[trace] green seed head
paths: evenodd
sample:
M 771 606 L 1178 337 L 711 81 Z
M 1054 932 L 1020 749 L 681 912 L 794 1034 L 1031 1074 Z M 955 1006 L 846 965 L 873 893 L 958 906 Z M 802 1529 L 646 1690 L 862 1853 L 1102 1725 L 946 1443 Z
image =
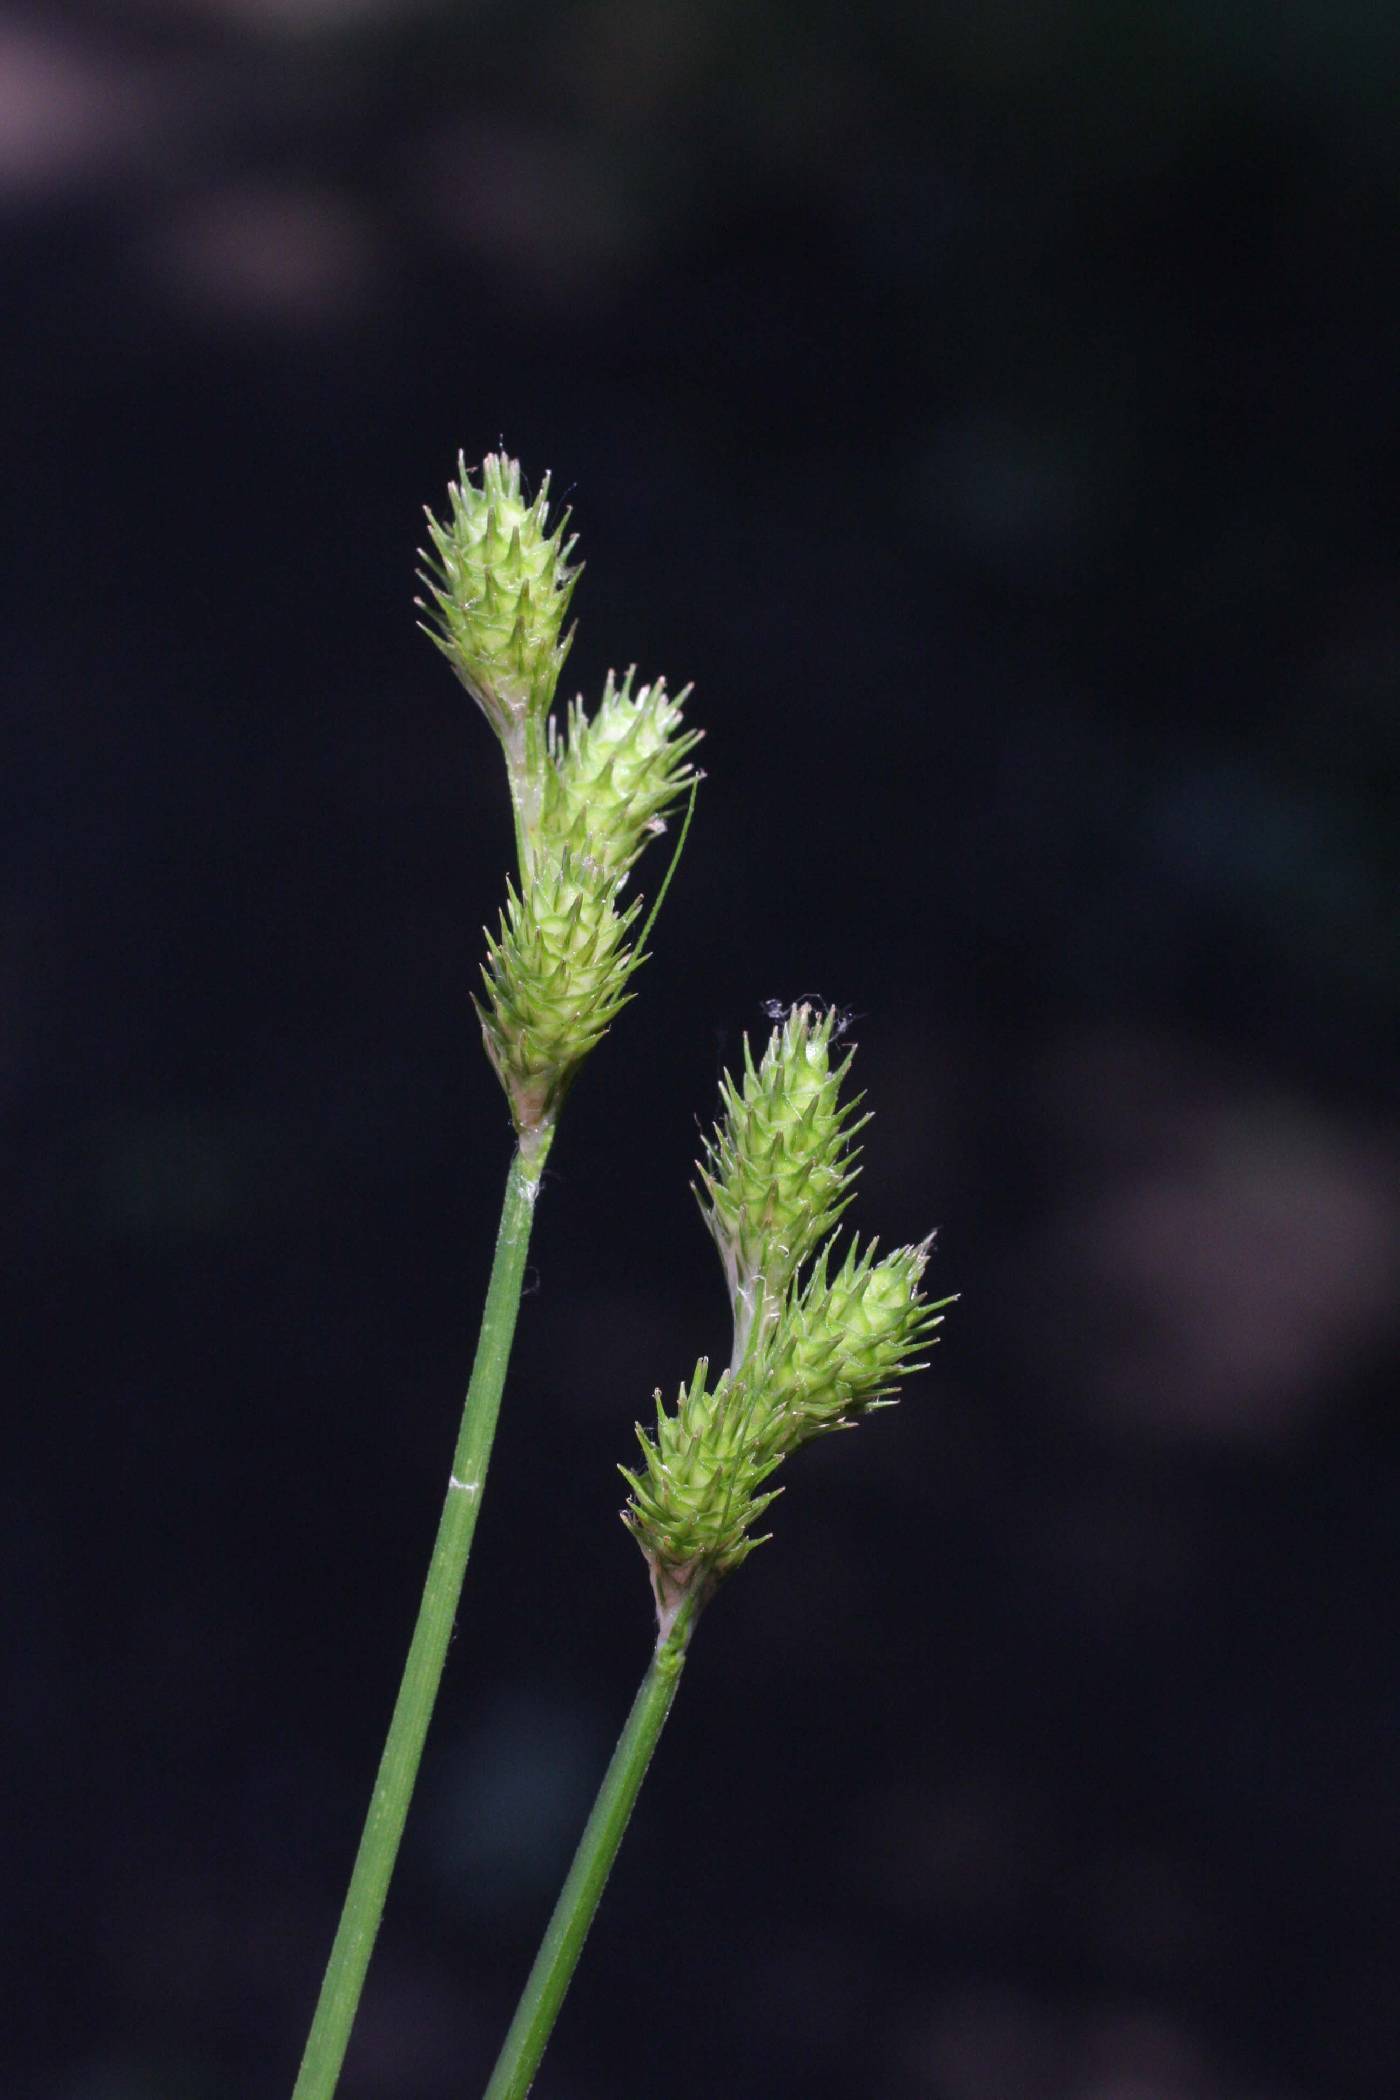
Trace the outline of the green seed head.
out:
M 858 1102 L 842 1105 L 838 1097 L 852 1054 L 833 1065 L 830 1052 L 833 1017 L 800 1004 L 774 1030 L 757 1068 L 746 1038 L 742 1083 L 726 1075 L 720 1087 L 725 1112 L 705 1146 L 697 1193 L 706 1222 L 719 1248 L 736 1317 L 736 1360 L 741 1358 L 760 1292 L 770 1320 L 798 1270 L 845 1209 L 857 1171 L 852 1138 L 863 1122 L 851 1123 Z
M 786 1456 L 819 1435 L 852 1425 L 865 1411 L 891 1402 L 900 1379 L 924 1367 L 949 1298 L 931 1305 L 921 1291 L 931 1240 L 877 1258 L 875 1243 L 853 1242 L 833 1275 L 831 1239 L 808 1261 L 846 1203 L 854 1174 L 851 1114 L 836 1098 L 850 1058 L 834 1069 L 829 1058 L 832 1018 L 800 1005 L 790 1011 L 756 1067 L 746 1044 L 743 1084 L 722 1081 L 723 1115 L 701 1166 L 701 1205 L 723 1258 L 735 1305 L 734 1363 L 710 1393 L 703 1361 L 670 1414 L 657 1394 L 655 1430 L 637 1429 L 644 1465 L 637 1471 L 622 1468 L 631 1493 L 624 1517 L 648 1560 L 663 1635 L 687 1595 L 702 1605 L 710 1590 L 760 1543 L 752 1529 L 779 1492 L 766 1484 Z
M 424 550 L 425 628 L 507 745 L 528 716 L 541 720 L 549 708 L 573 635 L 562 636 L 563 624 L 580 569 L 568 565 L 576 540 L 564 540 L 569 514 L 548 529 L 548 474 L 533 502 L 525 502 L 519 464 L 501 454 L 488 454 L 475 482 L 459 457 L 459 479 L 448 488 L 449 515 L 441 522 L 428 512 L 429 550 Z
M 622 1518 L 636 1538 L 650 1566 L 659 1616 L 665 1628 L 683 1596 L 698 1585 L 702 1595 L 741 1563 L 762 1539 L 751 1536 L 752 1529 L 779 1491 L 760 1491 L 784 1454 L 751 1384 L 725 1370 L 713 1392 L 707 1391 L 708 1363 L 701 1359 L 688 1388 L 681 1388 L 675 1412 L 669 1414 L 657 1392 L 655 1433 L 636 1427 L 643 1460 L 641 1471 L 619 1468 L 631 1491 Z
M 685 729 L 682 710 L 689 688 L 672 697 L 661 679 L 633 691 L 634 669 L 629 669 L 619 687 L 610 671 L 601 703 L 590 720 L 580 699 L 570 707 L 566 737 L 551 724 L 543 825 L 548 838 L 621 877 L 628 872 L 652 836 L 664 829 L 666 815 L 696 776 L 687 761 L 702 733 Z
M 483 969 L 485 997 L 476 1003 L 487 1051 L 505 1089 L 522 1142 L 551 1124 L 575 1071 L 628 1001 L 627 982 L 642 959 L 628 949 L 625 937 L 640 908 L 640 899 L 619 913 L 616 876 L 567 852 L 535 861 L 522 895 L 511 885 L 497 938 L 488 937 L 488 960 Z
M 926 1302 L 919 1287 L 929 1253 L 927 1244 L 900 1248 L 877 1263 L 873 1244 L 862 1253 L 854 1243 L 834 1278 L 824 1250 L 804 1287 L 791 1289 L 776 1325 L 760 1339 L 737 1374 L 726 1371 L 711 1394 L 703 1361 L 670 1415 L 657 1394 L 655 1432 L 637 1428 L 644 1462 L 641 1473 L 622 1468 L 631 1492 L 624 1518 L 648 1560 L 662 1623 L 687 1591 L 699 1585 L 702 1598 L 761 1542 L 752 1529 L 780 1491 L 764 1486 L 785 1457 L 816 1436 L 853 1425 L 862 1413 L 891 1401 L 898 1380 L 924 1367 L 943 1308 Z
M 948 1299 L 930 1305 L 920 1289 L 931 1243 L 903 1247 L 876 1262 L 874 1241 L 862 1252 L 854 1240 L 837 1275 L 829 1276 L 830 1247 L 824 1249 L 805 1284 L 794 1288 L 752 1365 L 751 1376 L 764 1390 L 768 1406 L 783 1423 L 787 1449 L 834 1428 L 850 1427 L 862 1412 L 889 1402 L 900 1379 L 924 1367 Z

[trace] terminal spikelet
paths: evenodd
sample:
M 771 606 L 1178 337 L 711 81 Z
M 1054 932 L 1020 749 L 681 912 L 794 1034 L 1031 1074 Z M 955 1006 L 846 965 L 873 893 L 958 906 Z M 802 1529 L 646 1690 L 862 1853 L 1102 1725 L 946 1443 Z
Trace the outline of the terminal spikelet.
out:
M 573 637 L 561 632 L 581 567 L 568 564 L 576 541 L 566 537 L 568 512 L 550 530 L 547 474 L 533 502 L 526 502 L 518 461 L 496 453 L 486 455 L 475 480 L 460 456 L 458 479 L 448 487 L 448 515 L 441 521 L 427 512 L 430 548 L 423 550 L 424 627 L 510 749 L 527 718 L 544 720 Z
M 859 1100 L 843 1105 L 838 1096 L 853 1053 L 833 1064 L 830 1045 L 835 1015 L 798 1004 L 774 1030 L 757 1066 L 746 1037 L 741 1082 L 726 1074 L 720 1085 L 724 1114 L 706 1143 L 696 1191 L 705 1220 L 720 1252 L 736 1319 L 736 1355 L 741 1357 L 760 1294 L 770 1319 L 796 1273 L 847 1207 L 858 1170 L 852 1139 L 866 1119 L 853 1121 Z

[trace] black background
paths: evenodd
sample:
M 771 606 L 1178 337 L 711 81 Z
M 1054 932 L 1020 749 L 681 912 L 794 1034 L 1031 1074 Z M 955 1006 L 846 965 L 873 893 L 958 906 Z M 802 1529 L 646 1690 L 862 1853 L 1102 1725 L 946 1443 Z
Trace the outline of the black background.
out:
M 632 1420 L 726 1338 L 719 1272 L 686 1188 L 699 1119 L 765 1001 L 811 994 L 849 1007 L 874 1121 L 856 1217 L 890 1242 L 941 1229 L 932 1282 L 963 1297 L 905 1405 L 794 1463 L 769 1544 L 713 1607 L 537 2090 L 541 2100 L 1349 2100 L 1400 2086 L 1397 1599 L 1395 953 L 1397 15 L 1364 3 L 851 5 L 151 0 L 115 12 L 9 7 L 0 23 L 0 207 L 8 287 L 0 653 L 8 719 L 0 1095 L 5 1117 L 8 1979 L 2 2089 L 20 2100 L 257 2100 L 289 2091 L 414 1609 L 467 1371 L 509 1137 L 467 1000 L 511 845 L 491 738 L 413 624 L 420 505 L 500 438 L 573 502 L 588 564 L 567 688 L 595 696 L 610 663 L 694 681 L 709 781 L 639 995 L 576 1089 L 555 1154 L 467 1601 L 343 2091 L 346 2100 L 442 2100 L 479 2091 L 650 1639 L 645 1572 L 616 1518 Z

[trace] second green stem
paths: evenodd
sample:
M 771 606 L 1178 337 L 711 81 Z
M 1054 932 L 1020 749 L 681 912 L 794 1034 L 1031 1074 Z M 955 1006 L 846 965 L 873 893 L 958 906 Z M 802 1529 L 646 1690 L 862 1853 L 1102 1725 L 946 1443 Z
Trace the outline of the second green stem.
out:
M 668 1633 L 658 1644 L 608 1767 L 483 2100 L 522 2100 L 529 2091 L 562 2004 L 653 1753 L 675 1697 L 695 1616 L 693 1599 L 685 1601 Z

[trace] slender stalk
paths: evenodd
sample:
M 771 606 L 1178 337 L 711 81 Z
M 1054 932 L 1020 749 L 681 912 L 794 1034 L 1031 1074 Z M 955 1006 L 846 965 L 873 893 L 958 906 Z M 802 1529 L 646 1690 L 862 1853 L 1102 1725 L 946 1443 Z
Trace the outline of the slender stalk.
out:
M 416 1623 L 355 1862 L 292 2100 L 332 2100 L 374 1945 L 443 1668 L 477 1521 L 516 1322 L 540 1174 L 549 1140 L 546 1133 L 526 1161 L 518 1151 L 508 1173 L 492 1269 L 452 1469 Z
M 530 2089 L 565 1996 L 642 1783 L 677 1690 L 695 1614 L 694 1601 L 688 1598 L 658 1644 L 607 1770 L 485 2094 L 483 2100 L 523 2100 Z
M 528 880 L 535 833 L 538 825 L 540 796 L 537 754 L 541 743 L 538 734 L 532 739 L 526 726 L 516 724 L 502 737 L 511 801 L 519 877 L 522 889 Z

